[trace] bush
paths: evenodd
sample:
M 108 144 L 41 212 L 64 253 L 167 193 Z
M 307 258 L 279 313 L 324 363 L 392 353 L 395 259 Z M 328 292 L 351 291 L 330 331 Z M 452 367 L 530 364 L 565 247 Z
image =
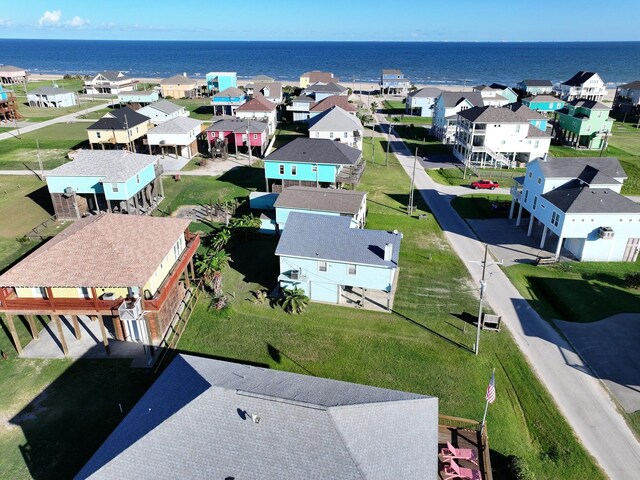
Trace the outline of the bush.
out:
M 510 474 L 510 478 L 512 478 L 515 480 L 535 480 L 535 476 L 523 459 L 520 457 L 512 455 L 512 456 L 507 457 L 507 467 Z
M 625 286 L 628 288 L 637 289 L 635 290 L 640 289 L 640 272 L 630 272 L 632 273 L 627 273 L 624 277 Z
M 25 235 L 21 237 L 17 237 L 16 240 L 20 245 L 26 245 L 30 243 L 32 239 Z

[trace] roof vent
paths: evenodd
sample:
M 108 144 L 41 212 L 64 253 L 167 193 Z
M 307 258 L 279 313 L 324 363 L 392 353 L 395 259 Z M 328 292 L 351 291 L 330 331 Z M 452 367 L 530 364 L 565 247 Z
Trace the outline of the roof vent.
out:
M 393 244 L 389 243 L 386 243 L 384 247 L 384 261 L 391 261 L 393 252 Z
M 251 419 L 254 423 L 258 424 L 260 421 L 260 416 L 259 416 L 256 414 L 251 414 Z

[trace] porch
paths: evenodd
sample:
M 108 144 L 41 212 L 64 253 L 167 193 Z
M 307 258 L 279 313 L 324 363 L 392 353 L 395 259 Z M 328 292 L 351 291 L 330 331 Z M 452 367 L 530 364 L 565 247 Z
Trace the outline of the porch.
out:
M 343 166 L 338 173 L 336 177 L 336 183 L 341 184 L 358 185 L 361 179 L 364 170 L 366 165 L 366 161 L 362 160 L 361 162 L 355 165 L 349 166 Z
M 478 460 L 478 466 L 466 460 L 455 460 L 460 466 L 479 470 L 481 475 L 482 480 L 493 480 L 488 439 L 487 426 L 481 427 L 480 423 L 476 421 L 462 418 L 439 415 L 438 422 L 438 455 L 442 448 L 447 448 L 447 442 L 451 443 L 454 447 L 470 449 L 476 452 Z M 444 472 L 444 464 L 440 461 L 439 468 L 439 478 L 443 479 L 447 477 Z

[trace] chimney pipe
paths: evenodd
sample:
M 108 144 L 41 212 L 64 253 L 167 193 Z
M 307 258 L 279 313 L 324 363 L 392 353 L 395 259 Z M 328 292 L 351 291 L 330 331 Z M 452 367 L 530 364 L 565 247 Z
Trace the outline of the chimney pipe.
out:
M 384 247 L 384 261 L 391 261 L 392 259 L 393 249 L 393 245 L 390 243 L 386 243 Z

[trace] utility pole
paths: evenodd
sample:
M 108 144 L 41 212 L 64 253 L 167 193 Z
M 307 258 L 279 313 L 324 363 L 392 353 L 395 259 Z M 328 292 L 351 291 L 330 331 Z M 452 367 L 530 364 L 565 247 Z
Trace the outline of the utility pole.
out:
M 411 182 L 411 186 L 409 196 L 408 215 L 411 216 L 414 210 L 414 192 L 415 176 L 417 160 L 417 156 L 418 148 L 416 147 L 414 158 L 413 168 Z
M 483 302 L 484 295 L 486 290 L 486 286 L 485 277 L 487 261 L 488 249 L 488 244 L 485 244 L 485 248 L 483 264 L 482 275 L 480 282 L 480 287 L 479 310 L 477 324 L 477 328 L 475 348 L 474 348 L 476 357 L 478 355 L 479 351 L 480 333 L 482 320 Z
M 250 130 L 249 126 L 250 124 L 250 120 L 247 120 L 247 131 L 246 129 L 247 144 L 249 156 L 249 166 L 253 165 L 252 164 L 252 153 L 250 135 Z
M 390 145 L 390 139 L 391 131 L 393 128 L 390 124 L 386 124 L 389 126 L 388 134 L 388 138 L 386 151 L 385 162 L 385 166 L 388 166 L 388 160 Z
M 43 180 L 44 178 L 43 169 L 43 165 L 40 153 L 39 142 L 38 138 L 37 140 L 36 138 L 37 153 L 37 157 L 39 165 L 40 171 L 40 179 Z

